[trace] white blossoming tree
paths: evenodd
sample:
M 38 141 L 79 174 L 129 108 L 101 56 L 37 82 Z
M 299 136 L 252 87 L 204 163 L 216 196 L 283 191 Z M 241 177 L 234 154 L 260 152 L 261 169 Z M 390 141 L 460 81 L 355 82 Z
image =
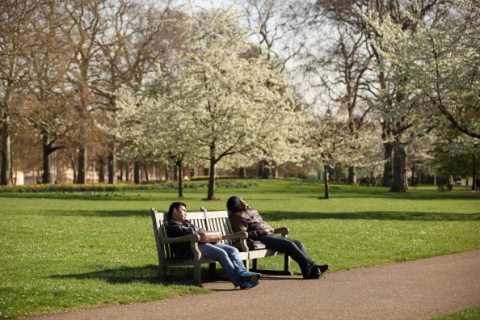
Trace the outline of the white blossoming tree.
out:
M 300 154 L 293 146 L 292 141 L 296 141 L 298 112 L 294 112 L 294 105 L 288 93 L 283 77 L 264 56 L 253 55 L 252 44 L 248 43 L 250 32 L 239 27 L 238 14 L 230 9 L 212 9 L 192 14 L 186 27 L 190 41 L 181 51 L 172 52 L 164 58 L 153 84 L 147 88 L 144 98 L 137 97 L 123 105 L 121 113 L 134 120 L 130 125 L 137 127 L 136 136 L 128 138 L 144 149 L 156 150 L 159 154 L 174 156 L 182 156 L 190 161 L 204 161 L 209 167 L 209 184 L 207 200 L 215 200 L 215 169 L 220 163 L 224 165 L 246 164 L 263 159 L 272 160 L 281 163 L 288 161 Z
M 378 159 L 372 159 L 372 155 L 377 154 L 381 147 L 381 141 L 379 131 L 372 123 L 364 125 L 361 130 L 352 132 L 351 128 L 347 121 L 343 121 L 338 117 L 331 114 L 326 114 L 322 116 L 311 115 L 305 129 L 305 144 L 309 147 L 304 153 L 306 160 L 312 162 L 322 164 L 324 167 L 324 199 L 330 199 L 329 182 L 329 169 L 341 164 L 346 165 L 351 165 L 360 168 L 369 167 L 380 164 L 382 160 L 380 155 Z
M 407 17 L 412 24 L 417 25 L 415 32 L 406 31 L 388 16 L 379 18 L 364 15 L 365 20 L 372 26 L 378 36 L 375 41 L 384 60 L 384 66 L 391 76 L 391 80 L 405 93 L 405 99 L 394 106 L 390 113 L 398 119 L 407 116 L 413 106 L 416 110 L 413 114 L 422 116 L 416 123 L 418 130 L 425 130 L 426 127 L 440 123 L 453 126 L 461 132 L 473 138 L 480 139 L 480 43 L 479 39 L 480 25 L 480 8 L 478 1 L 464 0 L 452 0 L 440 8 L 445 15 L 436 19 L 425 19 L 418 10 L 406 11 Z M 417 0 L 410 0 L 410 8 L 420 8 Z
M 146 96 L 142 93 L 134 94 L 130 89 L 122 89 L 119 93 L 118 107 L 119 111 L 115 117 L 114 121 L 116 125 L 111 132 L 125 145 L 123 151 L 126 157 L 138 160 L 144 160 L 148 159 L 160 162 L 174 162 L 178 170 L 179 183 L 178 192 L 179 197 L 183 197 L 183 177 L 182 168 L 186 165 L 191 164 L 198 150 L 194 148 L 191 132 L 194 128 L 180 116 L 178 116 L 178 111 L 163 100 L 161 96 L 154 97 Z

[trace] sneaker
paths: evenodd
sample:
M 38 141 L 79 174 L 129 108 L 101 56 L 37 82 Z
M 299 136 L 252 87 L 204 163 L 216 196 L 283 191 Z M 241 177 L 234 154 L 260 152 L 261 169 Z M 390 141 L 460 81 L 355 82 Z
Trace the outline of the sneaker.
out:
M 262 277 L 263 276 L 259 273 L 258 273 L 246 271 L 241 273 L 238 276 L 238 280 L 241 282 L 254 282 L 260 280 Z
M 240 286 L 240 290 L 241 289 L 244 290 L 242 289 L 252 288 L 258 285 L 260 281 L 258 279 L 257 281 L 251 282 L 241 282 Z

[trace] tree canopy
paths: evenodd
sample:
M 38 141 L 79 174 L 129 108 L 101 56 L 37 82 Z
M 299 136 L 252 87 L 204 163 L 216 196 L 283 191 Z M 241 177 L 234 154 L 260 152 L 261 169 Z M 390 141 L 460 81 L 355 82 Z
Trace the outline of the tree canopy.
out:
M 176 52 L 172 52 L 165 56 L 151 85 L 145 87 L 143 94 L 137 95 L 135 101 L 131 101 L 130 95 L 124 96 L 120 105 L 124 124 L 135 118 L 131 125 L 141 128 L 134 138 L 129 137 L 143 148 L 151 149 L 151 154 L 160 153 L 183 157 L 189 161 L 201 161 L 208 164 L 210 177 L 207 199 L 211 200 L 215 199 L 215 168 L 221 161 L 224 167 L 243 164 L 247 165 L 262 159 L 270 159 L 281 163 L 290 160 L 297 153 L 293 152 L 298 115 L 283 76 L 274 66 L 274 61 L 269 60 L 256 49 L 254 45 L 248 42 L 250 31 L 240 27 L 238 13 L 232 10 L 214 9 L 190 15 L 185 29 L 189 40 L 187 46 Z M 150 116 L 138 116 L 147 112 Z

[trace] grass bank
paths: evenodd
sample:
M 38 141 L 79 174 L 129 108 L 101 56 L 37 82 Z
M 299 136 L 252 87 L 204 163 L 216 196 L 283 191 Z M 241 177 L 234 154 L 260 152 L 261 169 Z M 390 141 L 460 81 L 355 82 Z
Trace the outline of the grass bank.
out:
M 92 307 L 164 299 L 182 295 L 204 293 L 208 290 L 180 284 L 191 278 L 193 270 L 189 267 L 169 269 L 168 278 L 171 282 L 162 284 L 157 281 L 157 258 L 149 211 L 152 206 L 164 212 L 172 201 L 179 201 L 176 189 L 127 191 L 116 193 L 5 193 L 0 195 L 0 318 L 17 318 Z M 232 195 L 241 196 L 274 227 L 289 226 L 292 238 L 301 240 L 305 243 L 310 256 L 319 262 L 329 263 L 332 271 L 336 271 L 480 249 L 480 194 L 441 192 L 417 189 L 403 194 L 390 193 L 386 188 L 331 185 L 331 200 L 318 200 L 323 194 L 322 183 L 315 182 L 279 180 L 271 181 L 260 181 L 240 187 L 226 186 L 217 188 L 218 201 L 204 201 L 207 188 L 187 189 L 182 200 L 187 203 L 189 211 L 198 211 L 201 206 L 211 210 L 224 210 L 226 198 Z M 281 268 L 281 256 L 262 260 L 263 267 Z M 300 271 L 293 263 L 295 273 Z

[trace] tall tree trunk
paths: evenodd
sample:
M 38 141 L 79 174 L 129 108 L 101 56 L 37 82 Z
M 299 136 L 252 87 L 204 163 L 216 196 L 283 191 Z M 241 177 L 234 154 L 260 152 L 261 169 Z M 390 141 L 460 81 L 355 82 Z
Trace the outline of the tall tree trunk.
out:
M 79 150 L 78 159 L 78 169 L 77 184 L 85 184 L 86 182 L 87 162 L 87 151 L 85 147 L 81 147 Z
M 324 195 L 324 199 L 330 199 L 329 186 L 329 170 L 328 166 L 324 166 L 324 188 L 325 186 Z
M 349 167 L 348 170 L 348 183 L 353 184 L 355 184 L 357 180 L 356 172 L 356 168 L 354 167 Z
M 178 181 L 178 168 L 177 164 L 175 164 L 173 170 L 173 181 Z
M 1 179 L 1 185 L 12 185 L 12 158 L 11 141 L 11 137 L 7 127 L 7 123 L 9 122 L 9 116 L 5 114 L 3 119 L 4 123 L 2 131 L 2 147 L 1 151 L 2 155 Z
M 98 162 L 99 162 L 98 177 L 98 182 L 101 183 L 105 183 L 105 163 L 104 158 L 100 158 Z
M 407 156 L 406 150 L 404 145 L 397 140 L 393 145 L 393 174 L 392 185 L 390 191 L 393 192 L 406 192 L 407 188 L 407 184 L 406 177 L 407 168 L 406 164 Z
M 179 176 L 178 183 L 178 196 L 182 198 L 184 196 L 183 193 L 183 179 L 182 164 L 180 163 L 177 165 L 178 169 L 178 178 Z
M 382 187 L 391 187 L 392 185 L 393 172 L 392 161 L 392 154 L 393 148 L 391 143 L 389 140 L 392 134 L 392 123 L 389 121 L 381 121 L 382 129 L 382 140 L 386 142 L 383 143 L 384 149 L 384 165 Z M 387 83 L 386 76 L 383 71 L 378 74 L 379 79 L 379 83 L 382 90 L 385 90 L 387 87 Z
M 51 182 L 50 164 L 49 160 L 49 156 L 51 152 L 50 149 L 48 142 L 48 137 L 44 135 L 43 138 L 43 168 L 42 183 L 46 184 L 50 184 Z
M 476 177 L 477 172 L 476 163 L 476 158 L 475 154 L 472 154 L 472 164 L 473 162 L 472 171 L 472 186 L 471 190 L 475 190 L 480 186 L 476 185 L 477 179 L 477 175 Z
M 386 142 L 383 143 L 384 151 L 384 161 L 383 176 L 382 187 L 392 187 L 393 170 L 392 163 L 393 146 L 389 139 L 391 135 L 391 123 L 386 121 L 382 123 L 382 140 Z
M 148 171 L 147 164 L 145 164 L 143 165 L 144 171 L 145 181 L 149 182 L 147 181 L 149 181 L 149 176 Z
M 134 183 L 136 184 L 140 184 L 140 175 L 141 168 L 140 161 L 136 160 L 135 159 L 134 166 Z
M 54 146 L 55 142 L 55 138 L 50 141 L 49 142 L 48 137 L 45 133 L 42 137 L 43 157 L 43 169 L 42 182 L 45 183 L 56 183 L 56 181 L 52 181 L 52 177 L 50 167 L 50 160 L 49 156 L 59 149 L 65 148 L 61 146 Z
M 108 157 L 108 183 L 111 184 L 115 184 L 117 183 L 116 166 L 117 168 L 116 162 L 117 164 L 116 148 L 115 144 L 114 144 L 111 151 L 109 152 Z
M 169 168 L 168 164 L 165 164 L 165 168 L 164 166 L 165 172 L 165 180 L 168 181 L 169 179 Z
M 244 167 L 240 167 L 242 168 L 239 168 L 239 178 L 246 178 L 246 169 Z
M 417 173 L 416 171 L 416 167 L 415 163 L 412 163 L 411 172 L 412 172 L 411 177 L 411 181 L 410 185 L 413 186 L 418 184 L 415 178 L 415 174 Z
M 76 183 L 77 181 L 77 172 L 76 163 L 74 157 L 72 156 L 73 157 L 69 157 L 70 162 L 73 172 L 73 179 L 72 183 Z
M 387 142 L 383 144 L 384 148 L 384 160 L 383 179 L 382 186 L 385 187 L 391 187 L 392 185 L 393 171 L 392 161 L 393 147 L 391 143 Z
M 123 178 L 124 174 L 123 169 L 123 165 L 120 161 L 119 166 L 120 170 L 119 175 L 119 180 L 123 182 Z
M 271 176 L 271 172 L 270 163 L 268 161 L 264 160 L 263 161 L 263 166 L 262 179 L 269 179 Z
M 215 158 L 212 156 L 210 159 L 210 171 L 209 178 L 208 191 L 207 200 L 215 200 Z

